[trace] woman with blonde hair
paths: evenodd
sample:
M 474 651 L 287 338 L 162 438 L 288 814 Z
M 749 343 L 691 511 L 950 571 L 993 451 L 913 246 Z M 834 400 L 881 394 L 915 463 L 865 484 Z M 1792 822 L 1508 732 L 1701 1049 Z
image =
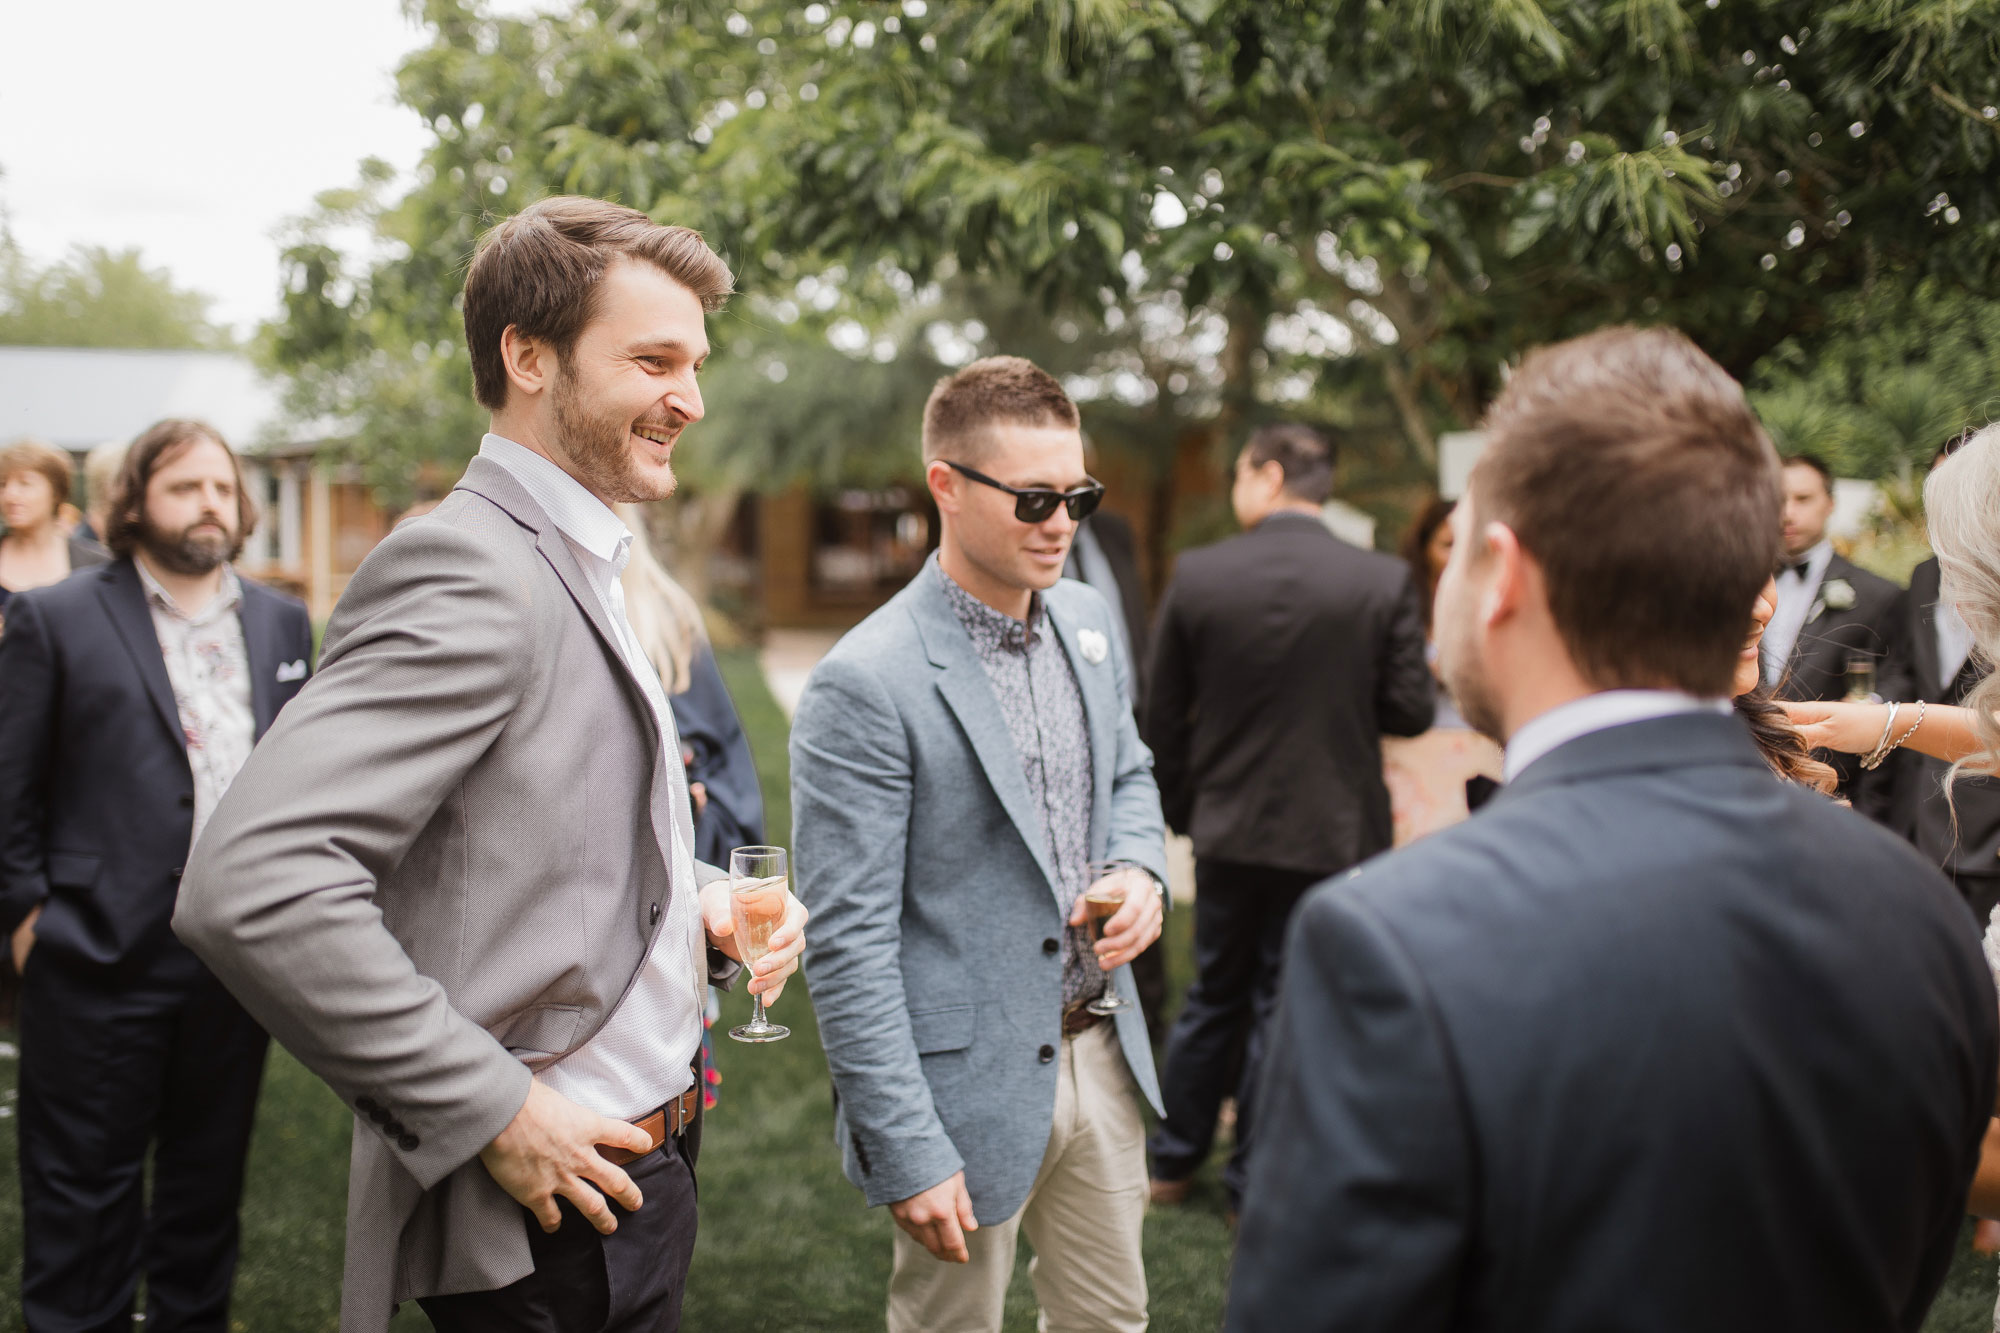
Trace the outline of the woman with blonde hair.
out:
M 697 860 L 726 867 L 730 849 L 764 842 L 762 797 L 747 740 L 710 646 L 698 605 L 664 567 L 653 552 L 644 515 L 636 506 L 620 505 L 619 514 L 634 535 L 629 561 L 621 577 L 628 619 L 640 646 L 661 676 L 681 738 L 694 812 Z

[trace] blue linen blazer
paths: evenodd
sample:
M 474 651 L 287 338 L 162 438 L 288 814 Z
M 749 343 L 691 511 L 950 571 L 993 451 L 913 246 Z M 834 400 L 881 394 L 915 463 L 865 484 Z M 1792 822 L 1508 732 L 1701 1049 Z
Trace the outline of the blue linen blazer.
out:
M 1060 938 L 1065 923 L 1039 815 L 984 668 L 929 565 L 894 598 L 841 640 L 810 676 L 793 724 L 791 751 L 795 891 L 813 912 L 806 966 L 837 1101 L 836 1134 L 847 1174 L 873 1206 L 909 1198 L 962 1170 L 980 1224 L 1003 1222 L 1022 1206 L 1042 1161 L 1054 1115 L 1062 1001 Z M 1049 622 L 1078 679 L 1092 745 L 1091 856 L 1142 864 L 1165 882 L 1164 826 L 1149 753 L 1139 738 L 1123 687 L 1131 670 L 1108 603 L 1086 584 L 1064 580 L 1044 594 Z M 1147 1033 L 1136 1005 L 1116 1016 L 1116 1032 L 1137 1086 L 1158 1112 L 1160 1101 Z M 1117 993 L 1135 999 L 1128 966 L 1110 976 Z M 1078 636 L 1100 634 L 1106 651 L 1085 656 Z

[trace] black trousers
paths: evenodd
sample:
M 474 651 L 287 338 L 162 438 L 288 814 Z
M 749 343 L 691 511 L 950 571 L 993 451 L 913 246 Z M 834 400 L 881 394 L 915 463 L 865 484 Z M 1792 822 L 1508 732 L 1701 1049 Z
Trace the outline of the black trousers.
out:
M 642 1191 L 642 1207 L 636 1214 L 610 1203 L 620 1225 L 610 1236 L 601 1235 L 566 1199 L 557 1201 L 563 1218 L 556 1234 L 547 1234 L 525 1208 L 521 1210 L 536 1268 L 526 1277 L 500 1290 L 421 1298 L 419 1303 L 438 1333 L 674 1333 L 678 1328 L 697 1222 L 694 1161 L 699 1149 L 699 1116 L 689 1132 L 624 1168 Z
M 130 1333 L 138 1278 L 145 1275 L 147 1333 L 224 1332 L 239 1243 L 238 1207 L 268 1037 L 208 971 L 175 946 L 156 976 L 111 972 L 37 947 L 24 970 L 20 1028 L 19 1153 L 24 1222 L 22 1299 L 26 1326 L 35 1333 Z M 151 1198 L 144 1193 L 148 1149 L 152 1150 Z
M 1255 1083 L 1261 1057 L 1263 1029 L 1276 1005 L 1286 926 L 1301 896 L 1326 875 L 1200 859 L 1196 862 L 1195 976 L 1168 1039 L 1161 1092 L 1167 1115 L 1148 1143 L 1155 1178 L 1180 1181 L 1191 1176 L 1210 1153 L 1222 1100 L 1234 1094 L 1237 1104 L 1236 1145 L 1222 1177 L 1233 1206 L 1240 1206 L 1255 1112 Z

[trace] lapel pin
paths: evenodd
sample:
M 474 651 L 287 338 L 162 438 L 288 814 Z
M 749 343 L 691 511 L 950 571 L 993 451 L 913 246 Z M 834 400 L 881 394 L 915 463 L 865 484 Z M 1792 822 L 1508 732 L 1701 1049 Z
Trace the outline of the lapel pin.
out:
M 1109 641 L 1103 633 L 1092 629 L 1079 629 L 1077 637 L 1079 649 L 1085 660 L 1093 665 L 1101 664 L 1107 657 L 1109 649 Z

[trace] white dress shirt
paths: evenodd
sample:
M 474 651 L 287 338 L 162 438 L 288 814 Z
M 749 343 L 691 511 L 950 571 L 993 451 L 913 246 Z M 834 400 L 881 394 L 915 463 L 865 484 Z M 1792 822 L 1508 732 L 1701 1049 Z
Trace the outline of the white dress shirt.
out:
M 1794 567 L 1799 561 L 1791 561 L 1776 577 L 1776 607 L 1760 643 L 1766 683 L 1775 685 L 1782 679 L 1799 637 L 1806 625 L 1833 555 L 1830 541 L 1822 540 L 1801 557 L 1807 566 L 1803 575 Z
M 706 951 L 691 847 L 683 845 L 677 822 L 671 826 L 671 888 L 665 920 L 633 985 L 602 1028 L 583 1046 L 539 1074 L 544 1084 L 576 1103 L 607 1116 L 629 1120 L 652 1112 L 693 1085 L 691 1063 L 700 1045 L 707 980 Z M 660 676 L 642 651 L 628 622 L 620 576 L 628 560 L 632 535 L 610 508 L 549 459 L 490 432 L 482 440 L 480 455 L 504 467 L 548 514 L 586 575 L 617 638 L 621 656 L 653 709 L 675 801 L 688 801 L 680 742 Z M 608 885 L 607 892 L 623 892 L 623 885 Z
M 1938 689 L 1948 691 L 1969 658 L 1973 645 L 1973 634 L 1953 603 L 1941 599 L 1935 609 L 1935 625 L 1939 663 L 1939 676 Z
M 1599 692 L 1550 709 L 1519 728 L 1506 744 L 1502 780 L 1510 782 L 1532 763 L 1565 744 L 1589 734 L 1619 726 L 1663 717 L 1695 713 L 1730 713 L 1731 700 L 1707 700 L 1681 692 L 1656 690 L 1627 689 Z

